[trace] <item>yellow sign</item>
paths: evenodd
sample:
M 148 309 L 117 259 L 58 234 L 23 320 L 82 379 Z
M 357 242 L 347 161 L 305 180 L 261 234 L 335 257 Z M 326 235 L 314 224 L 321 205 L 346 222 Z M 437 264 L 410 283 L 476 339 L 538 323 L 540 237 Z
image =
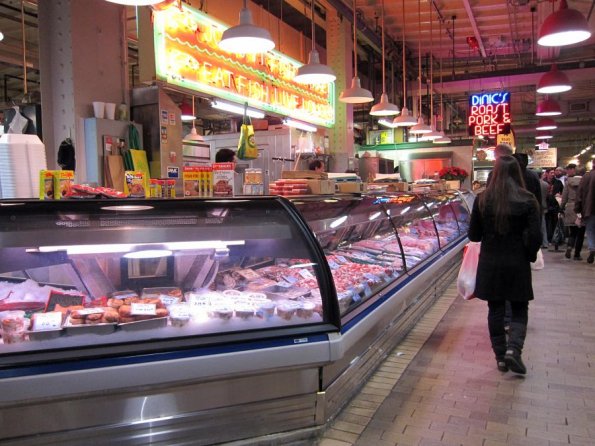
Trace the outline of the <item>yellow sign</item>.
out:
M 514 133 L 511 128 L 510 133 L 506 134 L 498 134 L 496 137 L 496 144 L 500 144 L 504 143 L 508 144 L 513 148 L 515 148 L 515 142 Z
M 329 127 L 333 126 L 335 121 L 334 102 L 334 84 L 325 84 L 306 86 L 292 81 L 297 71 L 302 64 L 276 51 L 270 51 L 264 54 L 239 55 L 225 52 L 217 47 L 222 34 L 227 27 L 201 12 L 193 9 L 182 3 L 181 8 L 170 8 L 165 11 L 153 11 L 157 77 L 168 83 L 204 93 L 215 98 L 223 98 L 243 105 L 246 101 L 252 107 L 322 126 Z

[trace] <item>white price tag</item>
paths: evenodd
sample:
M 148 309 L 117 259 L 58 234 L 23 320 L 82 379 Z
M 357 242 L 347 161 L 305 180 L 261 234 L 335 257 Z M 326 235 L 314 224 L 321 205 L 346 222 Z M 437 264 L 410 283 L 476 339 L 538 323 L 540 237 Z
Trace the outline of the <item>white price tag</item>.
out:
M 295 284 L 298 280 L 298 279 L 292 276 L 283 276 L 286 281 L 291 284 Z
M 331 260 L 328 261 L 329 266 L 332 270 L 336 270 L 340 268 L 340 266 L 335 262 Z
M 300 275 L 305 279 L 312 279 L 315 277 L 306 269 L 301 269 L 299 272 Z
M 181 304 L 183 305 L 173 305 L 169 307 L 170 315 L 173 318 L 182 319 L 189 318 L 191 317 L 190 310 L 189 306 L 187 305 Z
M 180 302 L 180 298 L 162 294 L 162 295 L 159 296 L 159 298 L 164 305 L 166 306 L 178 303 Z
M 131 315 L 156 315 L 156 304 L 136 303 L 132 303 L 131 306 Z
M 62 322 L 62 312 L 48 312 L 46 313 L 36 313 L 34 318 L 33 329 L 35 331 L 41 330 L 45 330 L 60 329 Z
M 337 260 L 342 263 L 346 263 L 348 262 L 346 258 L 342 256 L 338 255 L 337 257 L 336 255 Z
M 101 308 L 87 308 L 79 310 L 78 311 L 79 314 L 84 316 L 92 314 L 99 314 L 104 313 L 104 310 Z

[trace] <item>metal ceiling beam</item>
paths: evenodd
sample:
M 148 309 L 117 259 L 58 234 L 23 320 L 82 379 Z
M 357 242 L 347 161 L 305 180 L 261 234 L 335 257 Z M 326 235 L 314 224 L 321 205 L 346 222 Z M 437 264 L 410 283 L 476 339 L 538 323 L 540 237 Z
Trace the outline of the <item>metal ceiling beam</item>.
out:
M 486 53 L 481 36 L 478 29 L 474 13 L 473 12 L 469 0 L 462 0 L 469 19 L 476 39 L 478 43 L 481 55 L 485 58 L 486 57 Z

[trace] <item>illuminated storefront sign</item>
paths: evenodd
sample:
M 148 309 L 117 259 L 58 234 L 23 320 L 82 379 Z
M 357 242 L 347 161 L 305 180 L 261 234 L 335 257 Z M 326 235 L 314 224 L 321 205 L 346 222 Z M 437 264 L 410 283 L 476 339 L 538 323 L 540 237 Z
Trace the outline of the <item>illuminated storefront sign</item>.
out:
M 510 115 L 510 92 L 502 92 L 482 93 L 472 94 L 469 98 L 469 111 L 467 121 L 469 136 L 486 136 L 510 133 L 511 116 Z
M 335 121 L 334 104 L 334 84 L 306 86 L 294 82 L 293 79 L 301 63 L 275 51 L 270 51 L 263 55 L 258 54 L 248 55 L 230 54 L 219 49 L 217 44 L 226 26 L 214 20 L 209 16 L 186 6 L 182 3 L 181 8 L 170 8 L 164 11 L 154 11 L 156 69 L 157 78 L 168 83 L 203 93 L 209 96 L 226 99 L 241 104 L 247 102 L 250 106 L 270 112 L 326 127 L 332 127 Z

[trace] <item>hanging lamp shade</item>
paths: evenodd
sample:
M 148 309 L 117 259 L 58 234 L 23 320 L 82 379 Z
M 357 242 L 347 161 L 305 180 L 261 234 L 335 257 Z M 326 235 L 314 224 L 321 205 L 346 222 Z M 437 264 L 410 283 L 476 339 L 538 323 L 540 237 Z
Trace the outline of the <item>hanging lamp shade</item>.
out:
M 433 143 L 438 144 L 448 144 L 452 142 L 451 138 L 445 135 L 441 136 L 443 137 L 434 140 Z
M 400 115 L 394 118 L 393 123 L 398 127 L 409 127 L 413 126 L 417 124 L 417 118 L 413 117 L 407 107 L 402 107 Z
M 536 112 L 536 116 L 556 116 L 562 114 L 559 104 L 555 101 L 551 99 L 547 98 L 538 103 Z
M 564 72 L 558 70 L 556 64 L 552 64 L 550 71 L 544 74 L 540 79 L 537 86 L 537 93 L 546 94 L 560 93 L 568 91 L 572 89 L 572 86 L 568 78 Z
M 375 116 L 392 116 L 396 115 L 400 113 L 399 107 L 396 105 L 389 102 L 387 93 L 382 93 L 380 101 L 371 108 L 370 115 Z
M 553 119 L 545 117 L 544 117 L 540 119 L 539 120 L 536 126 L 536 130 L 541 131 L 549 130 L 553 130 L 557 128 L 557 124 L 556 123 Z
M 113 3 L 130 6 L 147 6 L 156 4 L 160 3 L 165 0 L 105 0 L 112 3 Z
M 308 64 L 301 66 L 298 70 L 296 75 L 293 80 L 298 83 L 307 84 L 320 84 L 333 82 L 336 78 L 336 76 L 331 68 L 326 65 L 320 63 L 319 53 L 316 49 L 312 49 L 309 55 Z
M 361 83 L 360 78 L 356 76 L 352 80 L 351 87 L 346 89 L 342 91 L 339 97 L 339 101 L 346 103 L 355 104 L 367 103 L 373 101 L 373 97 L 372 93 L 368 90 L 361 87 Z
M 185 102 L 183 103 L 182 103 L 180 107 L 181 115 L 181 120 L 184 121 L 192 121 L 197 118 L 195 116 L 191 105 Z
M 311 0 L 311 36 L 312 48 L 309 54 L 308 63 L 300 67 L 297 71 L 297 73 L 293 80 L 298 83 L 303 84 L 323 84 L 333 82 L 336 78 L 336 76 L 332 69 L 326 65 L 320 63 L 320 57 L 318 52 L 315 47 L 315 31 L 314 8 L 314 0 Z
M 420 116 L 417 121 L 417 125 L 416 123 L 410 130 L 410 133 L 416 135 L 422 135 L 430 133 L 432 131 L 431 127 L 425 124 L 423 119 L 424 118 Z
M 382 36 L 381 46 L 382 50 L 382 92 L 380 102 L 376 104 L 371 108 L 370 115 L 375 116 L 391 116 L 398 115 L 400 111 L 399 107 L 394 104 L 390 103 L 386 90 L 385 58 L 385 37 L 384 14 L 384 0 L 382 0 L 382 12 L 381 16 Z
M 218 45 L 223 51 L 239 54 L 263 53 L 273 49 L 275 44 L 268 30 L 264 28 L 254 25 L 251 12 L 247 7 L 245 0 L 244 5 L 240 12 L 240 22 L 239 24 L 224 31 Z
M 354 52 L 353 50 L 354 64 L 354 77 L 352 78 L 351 87 L 342 91 L 339 97 L 339 101 L 346 103 L 355 104 L 367 103 L 373 101 L 373 96 L 370 91 L 361 87 L 361 82 L 357 72 L 358 69 L 357 64 L 357 27 L 356 4 L 355 0 L 353 2 L 353 44 Z
M 422 135 L 422 140 L 429 141 L 434 141 L 443 137 L 444 136 L 442 132 L 437 131 L 434 129 L 430 129 L 432 130 L 428 133 Z
M 545 140 L 553 138 L 553 134 L 551 132 L 547 131 L 538 131 L 535 138 L 538 140 Z
M 198 134 L 196 129 L 194 125 L 193 126 L 191 130 L 188 134 L 184 136 L 183 140 L 186 141 L 204 141 L 204 139 L 202 135 Z
M 587 20 L 579 11 L 573 9 L 569 9 L 566 0 L 561 0 L 560 8 L 548 16 L 541 25 L 537 43 L 542 46 L 557 47 L 569 45 L 581 42 L 590 38 L 591 34 Z

